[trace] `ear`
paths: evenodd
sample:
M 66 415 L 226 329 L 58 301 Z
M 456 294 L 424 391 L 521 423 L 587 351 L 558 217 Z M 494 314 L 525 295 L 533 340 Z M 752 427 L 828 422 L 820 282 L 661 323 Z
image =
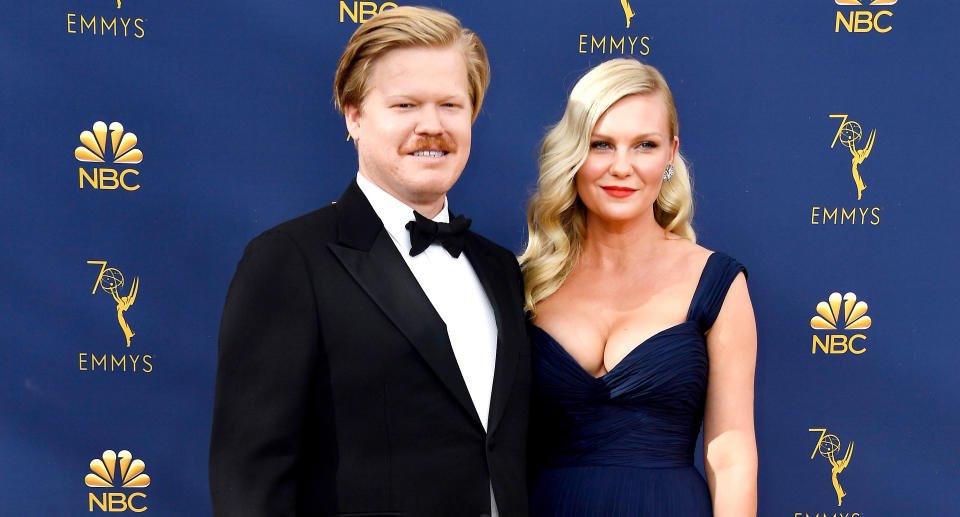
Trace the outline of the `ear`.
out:
M 671 151 L 670 164 L 675 164 L 676 157 L 678 152 L 679 144 L 679 137 L 675 135 L 673 141 L 673 146 Z
M 356 142 L 360 134 L 361 121 L 362 115 L 358 107 L 351 105 L 345 105 L 343 110 L 345 118 L 345 122 L 347 130 L 352 139 Z

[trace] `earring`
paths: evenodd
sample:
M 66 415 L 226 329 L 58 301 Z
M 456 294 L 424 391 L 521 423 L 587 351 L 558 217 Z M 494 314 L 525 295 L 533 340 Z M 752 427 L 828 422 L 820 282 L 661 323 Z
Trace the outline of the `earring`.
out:
M 674 166 L 672 164 L 668 164 L 663 174 L 663 181 L 669 181 L 673 176 L 675 172 Z

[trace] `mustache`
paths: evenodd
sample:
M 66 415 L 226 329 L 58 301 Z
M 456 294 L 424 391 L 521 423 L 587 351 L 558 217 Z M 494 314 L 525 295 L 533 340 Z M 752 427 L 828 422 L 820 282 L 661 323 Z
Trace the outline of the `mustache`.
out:
M 401 148 L 401 154 L 407 154 L 424 150 L 438 150 L 448 152 L 455 152 L 457 149 L 456 143 L 444 136 L 439 135 L 437 136 L 426 136 L 420 137 Z

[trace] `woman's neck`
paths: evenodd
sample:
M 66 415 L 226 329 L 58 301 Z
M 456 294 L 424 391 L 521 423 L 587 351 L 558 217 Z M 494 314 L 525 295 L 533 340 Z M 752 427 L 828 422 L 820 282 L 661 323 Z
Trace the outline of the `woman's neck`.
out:
M 642 262 L 658 254 L 661 245 L 669 239 L 668 232 L 658 225 L 651 212 L 649 217 L 627 221 L 603 221 L 596 217 L 587 216 L 585 237 L 580 261 L 601 268 L 612 267 L 617 268 L 628 263 Z

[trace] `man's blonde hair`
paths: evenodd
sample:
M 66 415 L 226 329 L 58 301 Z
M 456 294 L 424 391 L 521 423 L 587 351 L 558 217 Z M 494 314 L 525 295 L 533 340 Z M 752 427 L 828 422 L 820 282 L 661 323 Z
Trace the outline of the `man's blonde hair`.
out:
M 334 99 L 337 107 L 342 113 L 346 105 L 360 108 L 370 86 L 368 81 L 376 59 L 391 50 L 399 48 L 420 47 L 430 47 L 441 48 L 455 46 L 462 49 L 466 65 L 470 97 L 472 104 L 472 121 L 477 119 L 489 81 L 490 69 L 486 51 L 478 36 L 471 30 L 463 27 L 457 18 L 441 10 L 422 7 L 403 6 L 383 11 L 358 27 L 351 37 L 339 61 L 334 81 Z

